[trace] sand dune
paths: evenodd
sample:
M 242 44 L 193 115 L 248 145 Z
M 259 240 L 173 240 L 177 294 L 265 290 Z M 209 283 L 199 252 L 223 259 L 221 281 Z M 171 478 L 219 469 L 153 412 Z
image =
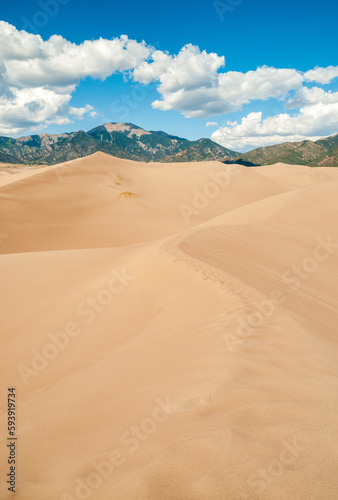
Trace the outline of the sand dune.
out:
M 140 167 L 140 163 L 127 160 L 116 159 L 102 153 L 97 153 L 89 157 L 57 166 L 35 171 L 29 176 L 1 188 L 2 199 L 1 212 L 6 214 L 2 223 L 2 231 L 8 234 L 15 225 L 15 234 L 2 243 L 1 252 L 19 252 L 77 248 L 96 248 L 128 245 L 174 234 L 185 230 L 220 214 L 254 201 L 284 192 L 285 188 L 272 180 L 263 177 L 251 170 L 239 166 L 228 174 L 228 167 L 217 162 L 203 162 L 196 164 L 145 164 Z M 216 185 L 216 191 L 210 191 L 211 195 L 217 194 L 216 198 L 208 197 L 209 202 L 205 208 L 200 194 L 210 184 Z M 218 186 L 212 176 L 217 171 L 224 171 Z M 192 207 L 194 213 L 183 216 L 186 212 L 185 206 Z M 196 209 L 193 204 L 196 197 Z
M 216 162 L 177 164 L 142 164 L 97 153 L 89 157 L 27 173 L 9 174 L 0 190 L 1 208 L 0 250 L 2 326 L 1 400 L 6 402 L 6 386 L 16 386 L 17 398 L 18 473 L 16 498 L 20 500 L 70 499 L 165 500 L 337 500 L 337 334 L 338 232 L 336 223 L 338 170 L 281 165 L 254 168 L 232 167 Z M 7 471 L 7 450 L 0 447 L 0 470 Z M 1 481 L 0 499 L 12 496 Z M 0 417 L 0 429 L 7 429 L 5 408 Z

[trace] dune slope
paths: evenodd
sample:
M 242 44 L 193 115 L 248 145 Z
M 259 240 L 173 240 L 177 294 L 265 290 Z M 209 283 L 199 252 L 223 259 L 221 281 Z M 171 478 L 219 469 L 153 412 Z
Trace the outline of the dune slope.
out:
M 304 167 L 279 165 L 259 168 L 231 167 L 215 162 L 176 164 L 142 164 L 99 154 L 16 177 L 14 173 L 0 189 L 1 239 L 0 249 L 2 328 L 1 401 L 5 403 L 7 387 L 16 386 L 17 399 L 18 472 L 16 498 L 20 500 L 70 499 L 165 500 L 334 500 L 338 499 L 337 468 L 337 326 L 338 236 L 336 221 L 338 174 L 334 169 L 314 170 Z M 0 470 L 7 471 L 7 449 L 0 447 Z M 6 407 L 2 404 L 0 430 L 6 429 Z M 0 498 L 11 498 L 4 482 L 0 483 Z

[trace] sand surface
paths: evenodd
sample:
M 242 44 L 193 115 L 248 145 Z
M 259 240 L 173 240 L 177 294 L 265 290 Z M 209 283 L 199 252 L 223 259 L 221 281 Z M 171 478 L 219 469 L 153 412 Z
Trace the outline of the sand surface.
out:
M 338 282 L 338 169 L 282 165 L 253 168 L 216 163 L 144 164 L 98 154 L 56 166 L 0 176 L 0 212 L 1 332 L 0 497 L 21 500 L 291 500 L 338 500 L 338 381 L 337 374 Z M 7 490 L 7 387 L 16 387 L 17 466 L 15 495 Z

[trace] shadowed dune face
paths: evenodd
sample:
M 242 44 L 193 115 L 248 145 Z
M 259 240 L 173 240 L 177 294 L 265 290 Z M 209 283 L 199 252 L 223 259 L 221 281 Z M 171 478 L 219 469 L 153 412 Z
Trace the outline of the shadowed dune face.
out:
M 253 168 L 210 162 L 190 164 L 143 164 L 97 154 L 65 164 L 6 176 L 0 189 L 1 209 L 0 252 L 3 361 L 0 370 L 3 387 L 16 386 L 19 467 L 17 499 L 22 500 L 69 499 L 170 500 L 334 500 L 338 498 L 337 471 L 337 332 L 338 234 L 336 222 L 338 171 L 285 165 Z M 5 447 L 0 450 L 0 470 L 8 467 Z M 0 414 L 0 429 L 6 429 L 6 414 Z M 0 499 L 8 494 L 1 483 Z

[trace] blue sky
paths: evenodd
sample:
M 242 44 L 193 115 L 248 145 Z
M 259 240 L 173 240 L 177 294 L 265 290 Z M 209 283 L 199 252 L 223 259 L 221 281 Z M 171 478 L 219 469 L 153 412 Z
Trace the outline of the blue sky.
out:
M 56 133 L 81 129 L 87 130 L 107 121 L 129 121 L 146 129 L 161 130 L 191 139 L 210 137 L 231 149 L 242 150 L 287 140 L 313 139 L 338 132 L 338 112 L 337 29 L 338 7 L 336 1 L 320 2 L 316 0 L 284 1 L 216 0 L 156 2 L 90 2 L 86 0 L 32 0 L 28 2 L 19 1 L 2 3 L 1 16 L 2 23 L 0 32 L 0 134 L 16 136 L 42 132 Z M 121 34 L 136 42 L 133 46 L 121 40 Z M 119 40 L 119 48 L 109 44 L 114 37 Z M 106 41 L 100 45 L 93 43 L 100 38 Z M 31 36 L 23 35 L 19 30 L 26 30 Z M 54 35 L 59 35 L 49 43 L 45 43 Z M 10 45 L 17 47 L 15 56 Z

